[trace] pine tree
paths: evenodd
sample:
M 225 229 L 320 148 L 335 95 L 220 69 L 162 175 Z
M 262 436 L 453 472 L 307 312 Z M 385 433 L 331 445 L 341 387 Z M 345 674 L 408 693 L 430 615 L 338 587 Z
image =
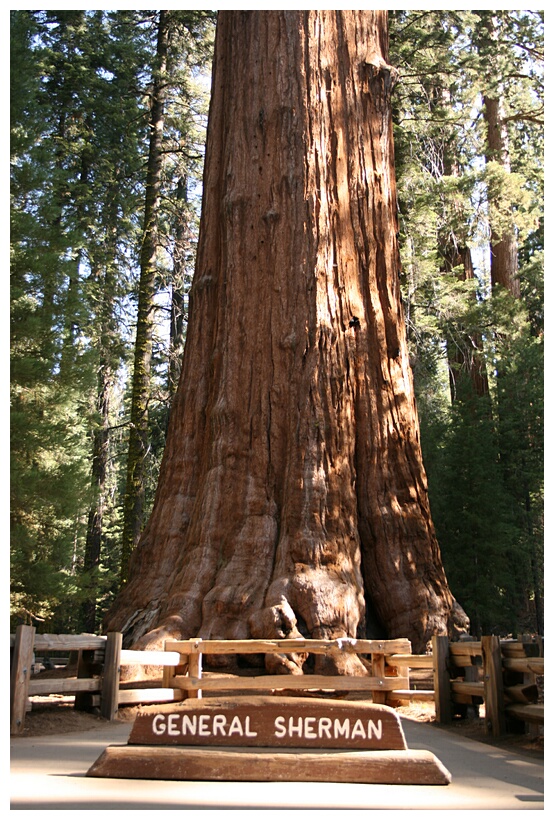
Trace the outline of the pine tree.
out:
M 209 53 L 206 45 L 206 29 L 210 27 L 211 16 L 203 12 L 177 12 L 159 11 L 156 23 L 156 48 L 152 78 L 149 130 L 149 150 L 146 178 L 143 225 L 140 252 L 140 273 L 138 290 L 137 326 L 135 339 L 131 399 L 129 437 L 123 516 L 121 556 L 121 582 L 126 582 L 129 561 L 142 531 L 145 515 L 145 495 L 147 491 L 147 457 L 152 440 L 149 423 L 152 386 L 155 324 L 157 320 L 155 298 L 160 285 L 160 259 L 163 249 L 161 230 L 164 168 L 168 163 L 165 155 L 168 151 L 164 136 L 168 100 L 171 88 L 172 48 L 177 52 L 180 47 L 193 54 L 200 65 Z M 179 277 L 183 276 L 179 255 L 182 251 L 181 242 L 177 241 L 173 248 Z M 176 143 L 190 151 L 190 141 L 185 133 L 180 133 Z M 182 56 L 177 62 L 182 72 L 183 62 L 190 70 L 195 61 Z M 182 105 L 186 103 L 186 90 L 181 82 Z M 183 38 L 183 31 L 188 35 L 188 39 Z
M 491 237 L 506 235 L 505 247 L 512 247 L 515 226 L 521 238 L 533 235 L 541 200 L 541 22 L 539 13 L 501 12 L 501 31 L 490 29 L 495 12 L 440 12 L 399 12 L 393 15 L 392 48 L 400 69 L 396 113 L 396 148 L 404 266 L 403 277 L 419 407 L 422 420 L 422 444 L 429 476 L 432 508 L 445 563 L 456 595 L 466 604 L 476 628 L 513 629 L 525 597 L 540 598 L 528 585 L 529 565 L 540 567 L 536 546 L 540 523 L 541 492 L 536 483 L 534 527 L 523 527 L 525 516 L 513 512 L 531 505 L 513 494 L 521 466 L 513 456 L 524 448 L 532 461 L 541 460 L 540 446 L 530 455 L 526 437 L 509 438 L 503 420 L 502 404 L 524 418 L 526 414 L 519 402 L 540 408 L 540 384 L 535 385 L 535 398 L 512 394 L 501 376 L 506 349 L 512 350 L 511 365 L 530 340 L 515 305 L 510 308 L 507 290 L 520 276 L 512 264 L 504 294 L 491 300 L 490 274 L 481 252 Z M 493 108 L 506 141 L 489 151 Z M 504 89 L 506 115 L 500 123 L 498 107 L 489 102 Z M 493 283 L 501 278 L 495 273 L 499 239 L 493 239 Z M 483 571 L 483 552 L 489 557 L 495 571 Z M 532 354 L 534 375 L 540 370 L 539 358 Z M 481 114 L 481 92 L 488 100 Z
M 79 582 L 83 599 L 83 627 L 88 631 L 95 631 L 97 624 L 97 601 L 115 582 L 114 567 L 118 566 L 119 550 L 110 545 L 110 550 L 116 554 L 108 555 L 107 526 L 115 516 L 115 506 L 112 499 L 115 480 L 113 426 L 118 420 L 118 402 L 117 382 L 126 353 L 121 320 L 130 282 L 126 250 L 135 237 L 131 216 L 136 214 L 139 200 L 135 189 L 142 176 L 143 151 L 142 146 L 146 124 L 141 97 L 137 92 L 140 87 L 140 78 L 150 56 L 135 14 L 116 12 L 108 15 L 102 13 L 89 18 L 89 47 L 94 68 L 94 82 L 91 86 L 91 147 L 95 160 L 91 175 L 91 201 L 104 203 L 102 208 L 92 207 L 89 216 L 90 229 L 86 242 L 87 274 L 85 296 L 89 319 L 87 330 L 95 356 L 97 387 L 91 423 L 92 452 L 91 457 L 92 498 L 87 515 L 87 530 Z
M 82 12 L 53 13 L 15 12 L 12 16 L 12 77 L 17 86 L 25 85 L 25 96 L 15 98 L 12 110 L 12 287 L 11 291 L 12 495 L 12 604 L 23 617 L 49 617 L 73 587 L 75 549 L 83 531 L 82 509 L 86 503 L 86 425 L 90 370 L 76 336 L 74 357 L 79 357 L 82 367 L 69 367 L 67 335 L 76 325 L 79 310 L 73 297 L 82 243 L 82 210 L 78 207 L 76 194 L 83 179 L 81 164 L 68 146 L 85 138 L 75 93 L 81 61 L 75 58 L 75 40 L 83 24 Z

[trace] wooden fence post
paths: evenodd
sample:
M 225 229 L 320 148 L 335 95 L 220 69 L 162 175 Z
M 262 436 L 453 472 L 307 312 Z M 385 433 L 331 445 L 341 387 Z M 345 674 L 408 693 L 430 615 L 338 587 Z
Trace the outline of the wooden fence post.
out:
M 189 675 L 192 677 L 202 678 L 202 656 L 201 647 L 202 639 L 198 638 L 194 639 L 193 650 L 189 656 Z M 190 694 L 189 697 L 194 698 L 202 698 L 202 692 L 201 688 L 196 690 L 190 690 Z
M 16 628 L 14 651 L 10 680 L 10 728 L 11 734 L 18 734 L 23 733 L 33 655 L 35 628 L 29 625 L 21 625 Z
M 372 675 L 384 681 L 386 664 L 385 655 L 380 653 L 372 653 L 371 659 L 372 671 Z M 372 690 L 372 701 L 376 704 L 385 704 L 387 699 L 387 692 L 380 690 Z
M 77 669 L 77 678 L 91 678 L 95 672 L 99 669 L 98 665 L 95 661 L 95 649 L 79 649 Z M 92 711 L 94 702 L 92 691 L 76 691 L 74 701 L 74 709 L 80 711 Z
M 450 673 L 448 666 L 449 654 L 449 640 L 448 636 L 442 636 L 434 635 L 432 639 L 433 663 L 433 672 L 435 699 L 435 714 L 437 723 L 449 724 L 452 720 Z
M 118 632 L 108 632 L 107 637 L 105 651 L 101 696 L 101 716 L 111 721 L 115 719 L 118 710 L 119 702 L 119 691 L 121 660 L 122 633 Z
M 505 722 L 501 648 L 498 636 L 483 636 L 481 640 L 482 645 L 484 684 L 484 695 L 487 731 L 497 738 L 506 731 Z

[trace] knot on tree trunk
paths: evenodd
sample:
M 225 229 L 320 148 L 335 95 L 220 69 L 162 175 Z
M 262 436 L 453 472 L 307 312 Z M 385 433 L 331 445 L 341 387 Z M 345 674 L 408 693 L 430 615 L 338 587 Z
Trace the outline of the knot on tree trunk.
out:
M 372 79 L 378 77 L 384 78 L 385 88 L 390 92 L 396 84 L 399 78 L 399 73 L 397 69 L 388 63 L 375 51 L 367 55 L 365 60 L 362 64 L 362 68 L 368 73 Z
M 285 639 L 304 638 L 297 627 L 297 619 L 292 608 L 284 598 L 278 605 L 272 606 L 259 611 L 249 618 L 250 631 L 253 638 L 278 639 Z M 290 674 L 299 675 L 303 674 L 303 666 L 308 657 L 308 653 L 295 653 L 287 655 L 268 654 L 265 658 L 266 670 L 273 674 Z

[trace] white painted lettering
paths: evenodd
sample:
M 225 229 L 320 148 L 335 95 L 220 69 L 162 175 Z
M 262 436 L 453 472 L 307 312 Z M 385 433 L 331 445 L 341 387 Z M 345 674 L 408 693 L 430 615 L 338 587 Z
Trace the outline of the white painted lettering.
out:
M 358 737 L 365 739 L 366 736 L 364 727 L 362 722 L 359 718 L 354 725 L 351 735 L 351 739 Z
M 250 731 L 250 716 L 246 716 L 245 721 L 245 735 L 248 737 L 257 737 L 257 732 L 253 731 Z
M 368 724 L 367 733 L 368 739 L 372 739 L 371 738 L 373 734 L 379 741 L 382 737 L 382 721 L 379 719 L 377 722 L 377 726 L 372 720 L 368 720 Z
M 347 717 L 341 725 L 339 718 L 334 720 L 334 734 L 335 738 L 343 736 L 348 739 L 350 735 L 350 721 Z
M 313 727 L 314 722 L 315 724 L 316 718 L 314 717 L 306 717 L 304 721 L 304 736 L 309 739 L 313 739 L 317 738 L 317 734 Z
M 320 738 L 324 735 L 329 739 L 331 738 L 331 732 L 332 720 L 328 717 L 323 717 L 319 719 L 318 729 L 318 733 Z
M 274 738 L 281 738 L 315 740 L 367 740 L 383 738 L 383 721 L 379 719 L 372 720 L 364 717 L 358 719 L 345 717 L 286 715 L 279 715 L 274 718 Z M 258 732 L 252 724 L 252 715 L 208 714 L 194 713 L 159 713 L 152 716 L 151 729 L 154 736 L 198 736 L 204 738 L 221 736 L 225 738 L 235 735 L 247 738 L 258 738 Z
M 302 738 L 302 718 L 299 718 L 296 726 L 294 723 L 294 718 L 289 716 L 288 730 L 288 734 L 290 738 L 295 734 Z
M 283 716 L 278 716 L 275 718 L 274 725 L 275 729 L 274 733 L 276 737 L 282 738 L 282 737 L 286 736 L 286 732 L 285 719 Z
M 213 719 L 213 733 L 215 737 L 219 733 L 225 737 L 226 733 L 225 729 L 227 721 L 225 715 L 215 715 Z
M 199 720 L 198 734 L 201 736 L 211 736 L 211 730 L 209 725 L 210 718 L 211 716 L 207 714 L 202 714 L 204 715 L 200 715 Z
M 188 733 L 196 736 L 197 730 L 197 717 L 196 713 L 191 716 L 184 714 L 182 724 L 182 734 L 185 735 Z
M 178 736 L 180 733 L 180 728 L 176 725 L 179 717 L 178 714 L 170 714 L 168 717 L 167 727 L 167 731 L 168 735 L 174 736 Z
M 239 717 L 235 715 L 231 723 L 228 733 L 229 736 L 233 734 L 239 734 L 241 737 L 243 734 L 243 728 Z

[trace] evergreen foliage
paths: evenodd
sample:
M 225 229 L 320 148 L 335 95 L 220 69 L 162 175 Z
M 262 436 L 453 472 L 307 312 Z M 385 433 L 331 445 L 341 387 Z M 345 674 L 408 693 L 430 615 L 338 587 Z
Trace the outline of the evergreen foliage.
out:
M 116 590 L 120 567 L 121 507 L 125 489 L 122 477 L 128 431 L 127 391 L 136 307 L 136 276 L 142 229 L 155 12 L 109 11 L 11 12 L 12 235 L 11 320 L 12 465 L 11 482 L 12 548 L 12 610 L 14 618 L 44 622 L 46 630 L 94 628 Z M 180 54 L 182 40 L 174 42 L 175 97 L 182 83 L 181 116 L 175 116 L 174 145 L 166 147 L 165 160 L 176 165 L 179 154 L 191 154 L 189 186 L 198 185 L 201 124 L 189 139 L 202 114 L 193 110 L 193 76 L 210 56 L 210 12 L 182 12 L 190 41 L 186 61 Z M 167 361 L 166 320 L 156 314 L 159 357 Z M 167 281 L 160 276 L 157 286 L 161 302 Z M 164 443 L 162 435 L 153 464 L 157 463 Z M 155 466 L 145 478 L 155 486 Z M 166 414 L 166 396 L 160 405 Z M 162 371 L 157 383 L 167 378 Z
M 542 12 L 529 11 L 409 11 L 390 12 L 391 61 L 400 75 L 393 94 L 403 292 L 432 510 L 450 587 L 472 620 L 473 632 L 543 631 L 543 163 Z M 152 104 L 156 75 L 157 11 L 19 11 L 11 11 L 11 557 L 13 621 L 32 620 L 48 631 L 96 630 L 117 588 L 122 570 L 122 538 L 134 372 Z M 159 183 L 151 272 L 146 311 L 152 323 L 151 360 L 142 388 L 145 448 L 140 485 L 145 507 L 134 523 L 140 528 L 151 509 L 186 332 L 189 290 L 194 265 L 215 12 L 168 11 L 170 32 L 164 76 L 163 137 L 158 147 Z M 519 295 L 491 285 L 491 247 L 505 234 L 516 241 Z M 507 136 L 502 157 L 488 143 L 486 99 L 501 101 L 498 125 Z
M 392 62 L 401 69 L 395 116 L 404 293 L 432 511 L 449 583 L 470 617 L 475 634 L 543 630 L 542 517 L 543 502 L 542 293 L 542 15 L 537 12 L 473 12 L 413 11 L 391 13 Z M 520 298 L 492 284 L 489 263 L 494 238 L 513 231 L 520 246 Z M 503 119 L 496 124 L 509 134 L 502 161 L 489 153 L 483 103 L 485 94 L 503 96 Z

